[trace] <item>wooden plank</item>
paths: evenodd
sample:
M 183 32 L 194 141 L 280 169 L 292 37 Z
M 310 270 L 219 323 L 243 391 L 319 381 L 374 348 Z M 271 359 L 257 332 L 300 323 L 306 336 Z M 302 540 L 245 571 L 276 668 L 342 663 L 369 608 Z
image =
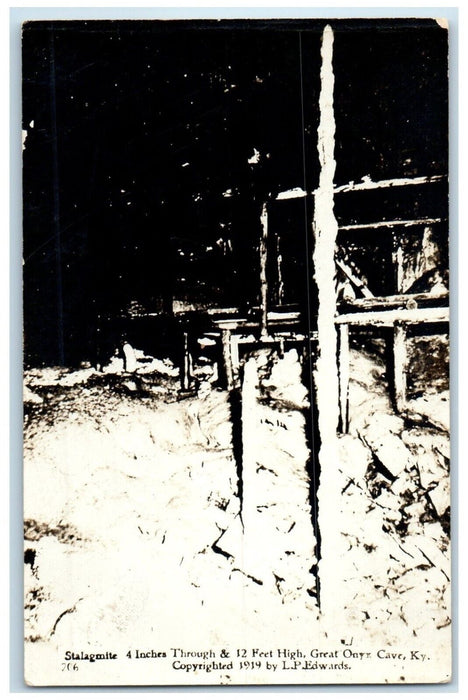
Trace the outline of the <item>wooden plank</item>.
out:
M 307 192 L 300 187 L 296 187 L 289 190 L 283 191 L 276 196 L 276 200 L 282 200 L 299 198 L 303 198 L 307 196 Z
M 238 314 L 240 309 L 237 307 L 213 307 L 206 309 L 206 313 L 211 316 L 219 315 L 222 316 Z
M 369 178 L 363 179 L 363 181 L 357 183 L 353 182 L 341 186 L 335 187 L 334 192 L 339 193 L 395 187 L 420 185 L 433 183 L 441 181 L 445 179 L 446 175 L 440 175 L 438 176 L 424 176 L 413 178 L 397 178 L 378 181 L 373 181 Z
M 400 322 L 412 324 L 425 323 L 449 322 L 449 307 L 431 307 L 429 308 L 406 309 L 376 310 L 346 313 L 338 315 L 335 319 L 335 324 L 371 325 L 392 327 L 395 322 Z
M 388 228 L 392 228 L 396 226 L 402 226 L 406 227 L 439 223 L 447 220 L 444 218 L 419 218 L 421 219 L 407 220 L 402 220 L 382 221 L 370 223 L 343 225 L 338 226 L 340 231 L 361 230 L 369 229 Z
M 436 295 L 428 293 L 420 293 L 418 294 L 400 294 L 374 297 L 370 298 L 357 299 L 346 302 L 346 308 L 366 309 L 370 310 L 382 307 L 417 308 L 421 303 L 430 302 L 432 307 L 442 307 L 447 305 L 449 297 L 449 293 L 440 294 Z
M 233 330 L 253 324 L 247 320 L 248 319 L 243 318 L 241 319 L 214 319 L 212 324 L 223 330 Z
M 374 296 L 370 290 L 360 277 L 353 272 L 350 266 L 345 263 L 337 256 L 335 260 L 337 267 L 346 275 L 353 285 L 355 287 L 362 293 L 364 297 L 368 298 L 372 298 Z
M 377 181 L 373 181 L 369 178 L 357 183 L 352 181 L 344 185 L 334 187 L 334 194 L 367 190 L 381 189 L 385 189 L 397 187 L 415 186 L 434 183 L 442 181 L 446 179 L 446 175 L 439 175 L 437 176 L 424 176 L 413 178 L 396 178 Z M 294 198 L 303 198 L 307 196 L 307 192 L 300 187 L 296 187 L 289 190 L 280 192 L 276 197 L 277 200 L 282 200 Z M 313 194 L 317 193 L 314 190 Z
M 258 327 L 258 323 L 254 319 L 240 318 L 230 318 L 226 319 L 222 318 L 212 320 L 213 325 L 221 329 L 236 330 L 240 328 L 253 328 Z M 300 319 L 302 315 L 298 312 L 267 312 L 267 321 L 269 325 L 274 324 L 295 325 Z

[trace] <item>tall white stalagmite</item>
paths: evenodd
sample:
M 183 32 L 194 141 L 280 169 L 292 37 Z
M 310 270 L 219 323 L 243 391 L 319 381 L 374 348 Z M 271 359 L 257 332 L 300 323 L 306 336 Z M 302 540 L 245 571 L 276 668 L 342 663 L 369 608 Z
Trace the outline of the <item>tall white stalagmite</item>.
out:
M 337 341 L 334 318 L 336 309 L 335 286 L 335 249 L 338 227 L 334 212 L 334 200 L 333 183 L 335 171 L 334 148 L 335 125 L 333 99 L 334 83 L 333 62 L 333 31 L 328 24 L 323 31 L 321 54 L 322 60 L 321 68 L 320 119 L 318 130 L 318 148 L 320 167 L 319 186 L 315 193 L 314 224 L 315 244 L 313 258 L 316 282 L 318 290 L 318 354 L 315 378 L 317 396 L 318 420 L 321 444 L 319 458 L 321 473 L 318 493 L 319 525 L 321 536 L 321 560 L 319 566 L 319 573 L 322 611 L 327 617 L 335 615 L 340 598 L 339 581 L 339 519 L 337 511 L 340 504 L 338 469 L 337 433 L 339 414 L 339 393 L 337 363 Z

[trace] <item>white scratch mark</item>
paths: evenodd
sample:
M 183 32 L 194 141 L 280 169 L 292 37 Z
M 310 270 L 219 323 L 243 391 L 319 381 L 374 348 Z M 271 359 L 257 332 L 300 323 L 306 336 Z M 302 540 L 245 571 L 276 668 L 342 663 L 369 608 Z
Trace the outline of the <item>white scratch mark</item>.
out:
M 268 230 L 268 219 L 267 204 L 263 203 L 260 221 L 261 221 L 262 233 L 260 240 L 259 250 L 260 262 L 260 287 L 261 309 L 261 337 L 265 337 L 268 335 L 267 326 L 267 305 L 268 291 L 267 268 L 267 252 Z

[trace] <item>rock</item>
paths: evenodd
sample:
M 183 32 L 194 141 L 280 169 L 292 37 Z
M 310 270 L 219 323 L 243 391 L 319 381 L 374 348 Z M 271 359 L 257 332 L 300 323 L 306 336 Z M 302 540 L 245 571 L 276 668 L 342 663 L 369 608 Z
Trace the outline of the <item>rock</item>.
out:
M 231 557 L 236 561 L 242 561 L 242 557 L 243 553 L 242 549 L 243 541 L 243 526 L 238 514 L 231 521 L 224 531 L 221 531 L 220 535 L 215 542 L 213 549 L 217 554 L 221 554 L 227 558 Z
M 408 411 L 409 415 L 414 415 L 418 416 L 420 420 L 431 423 L 435 428 L 448 433 L 450 429 L 450 404 L 448 398 L 448 392 L 441 392 L 436 394 L 426 395 L 419 398 L 408 401 Z
M 138 388 L 135 382 L 131 380 L 125 382 L 123 382 L 122 386 L 126 388 L 131 392 L 134 392 L 138 391 Z
M 161 360 L 153 357 L 147 357 L 144 364 L 140 362 L 137 370 L 138 374 L 146 374 L 157 373 L 158 375 L 162 375 L 169 378 L 177 377 L 179 374 L 179 368 L 174 366 L 170 359 Z
M 397 513 L 400 520 L 399 509 L 401 506 L 401 501 L 399 497 L 384 488 L 381 493 L 375 500 L 382 508 L 391 510 Z
M 443 515 L 450 506 L 450 483 L 448 478 L 443 478 L 435 488 L 429 491 L 428 495 L 439 517 Z
M 308 390 L 303 384 L 301 379 L 302 369 L 299 360 L 297 350 L 291 349 L 282 358 L 275 361 L 271 370 L 270 376 L 262 381 L 262 386 L 267 389 L 271 397 L 279 401 L 285 402 L 289 405 L 300 409 L 308 407 Z
M 408 449 L 399 436 L 402 431 L 404 423 L 402 419 L 397 416 L 380 413 L 372 413 L 367 419 L 367 424 L 358 430 L 358 434 L 361 439 L 369 448 L 377 459 L 393 477 L 396 477 L 407 468 L 411 467 L 413 463 L 413 457 L 411 451 Z
M 363 479 L 369 466 L 372 462 L 372 456 L 371 452 L 363 443 L 359 438 L 349 435 L 339 435 L 338 446 L 341 470 L 346 477 L 359 480 Z
M 351 380 L 349 388 L 349 405 L 353 408 L 350 412 L 350 430 L 359 430 L 359 426 L 366 425 L 367 415 L 367 411 L 369 396 L 369 391 L 367 387 L 359 382 Z M 380 398 L 381 408 L 386 409 L 388 402 L 387 398 L 384 396 Z
M 110 360 L 107 364 L 102 367 L 102 372 L 105 374 L 118 374 L 122 372 L 124 368 L 124 362 L 122 358 L 115 356 L 110 359 Z
M 381 435 L 388 432 L 396 435 L 400 435 L 404 427 L 404 420 L 400 417 L 393 414 L 370 411 L 368 418 L 368 422 L 365 430 L 367 438 L 371 440 L 379 439 Z
M 386 435 L 382 435 L 380 439 L 369 445 L 373 453 L 382 464 L 390 473 L 394 477 L 398 476 L 413 464 L 413 458 L 411 453 L 405 446 L 398 436 L 391 434 Z
M 426 512 L 426 504 L 420 500 L 406 504 L 402 509 L 406 517 L 411 519 L 412 522 L 408 525 L 412 532 L 421 533 L 422 531 L 421 519 Z
M 30 386 L 55 386 L 57 381 L 62 377 L 64 371 L 62 367 L 46 367 L 44 368 L 37 368 L 26 370 L 24 374 L 25 382 Z
M 421 452 L 421 447 L 423 452 L 434 450 L 439 452 L 449 459 L 450 455 L 450 444 L 449 437 L 444 433 L 436 431 L 433 429 L 429 431 L 422 427 L 417 427 L 413 428 L 402 430 L 401 437 L 405 444 L 411 448 L 415 448 L 415 451 Z
M 198 398 L 203 399 L 207 398 L 210 396 L 212 389 L 210 382 L 206 381 L 201 381 L 200 384 L 198 388 Z
M 424 522 L 424 533 L 425 537 L 429 538 L 434 542 L 438 543 L 442 550 L 447 550 L 450 545 L 450 541 L 445 533 L 443 528 L 440 522 L 436 521 L 430 522 Z
M 422 535 L 410 535 L 404 539 L 403 547 L 411 553 L 418 565 L 422 563 L 433 566 L 442 572 L 447 582 L 450 580 L 450 562 L 448 557 L 441 549 L 445 548 L 443 543 L 435 541 Z
M 57 380 L 57 385 L 62 386 L 70 387 L 74 386 L 78 384 L 84 384 L 91 376 L 95 374 L 95 370 L 89 366 L 88 368 L 84 368 L 71 372 L 65 374 Z
M 26 403 L 43 404 L 43 398 L 34 392 L 26 385 L 24 385 L 23 392 L 23 402 Z
M 415 456 L 415 460 L 420 474 L 420 481 L 423 488 L 428 489 L 432 483 L 439 481 L 446 476 L 449 470 L 450 447 L 448 436 L 431 432 L 424 431 L 421 429 L 404 430 L 401 436 L 403 441 L 410 449 Z
M 450 441 L 449 437 L 445 435 L 441 435 L 437 442 L 434 446 L 435 451 L 439 453 L 442 456 L 446 463 L 450 462 L 451 455 L 450 452 Z
M 418 488 L 418 484 L 416 482 L 416 476 L 406 470 L 405 470 L 394 480 L 390 486 L 390 490 L 395 494 L 401 496 L 404 492 L 409 492 L 413 494 Z
M 417 465 L 419 472 L 421 486 L 426 490 L 438 484 L 443 480 L 447 478 L 447 471 L 441 466 L 439 461 L 434 453 L 418 456 L 417 461 Z

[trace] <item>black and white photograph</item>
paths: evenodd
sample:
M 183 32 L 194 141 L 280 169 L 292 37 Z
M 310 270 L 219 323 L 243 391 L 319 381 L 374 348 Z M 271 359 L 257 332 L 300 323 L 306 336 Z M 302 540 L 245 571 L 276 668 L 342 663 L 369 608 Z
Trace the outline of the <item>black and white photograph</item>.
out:
M 419 18 L 68 20 L 25 21 L 22 28 L 24 524 L 24 681 L 31 686 L 215 686 L 449 683 L 452 676 L 449 345 L 449 26 L 447 20 Z

